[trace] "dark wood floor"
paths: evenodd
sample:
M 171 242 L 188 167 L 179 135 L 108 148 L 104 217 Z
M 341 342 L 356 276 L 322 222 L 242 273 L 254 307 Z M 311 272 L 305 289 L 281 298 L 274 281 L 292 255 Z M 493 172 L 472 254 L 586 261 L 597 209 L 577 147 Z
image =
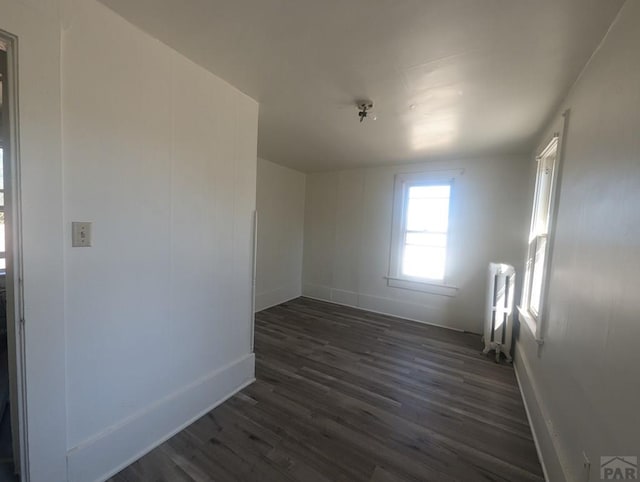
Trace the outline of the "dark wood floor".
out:
M 302 298 L 257 313 L 255 330 L 256 382 L 114 477 L 113 482 L 162 481 L 395 481 L 542 481 L 543 477 L 512 367 L 493 363 L 493 358 L 481 355 L 481 337 Z

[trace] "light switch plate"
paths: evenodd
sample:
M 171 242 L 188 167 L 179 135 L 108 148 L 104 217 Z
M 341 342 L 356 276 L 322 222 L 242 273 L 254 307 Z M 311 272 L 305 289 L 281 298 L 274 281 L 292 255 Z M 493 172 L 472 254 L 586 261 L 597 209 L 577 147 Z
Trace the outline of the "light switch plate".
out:
M 72 222 L 72 247 L 90 247 L 92 242 L 91 237 L 91 222 Z

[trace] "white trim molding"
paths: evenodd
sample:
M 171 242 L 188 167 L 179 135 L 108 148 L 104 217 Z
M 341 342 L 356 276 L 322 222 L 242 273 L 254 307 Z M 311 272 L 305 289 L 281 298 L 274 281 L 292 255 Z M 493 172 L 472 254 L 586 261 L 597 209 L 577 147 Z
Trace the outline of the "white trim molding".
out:
M 544 345 L 544 339 L 538 336 L 538 326 L 535 319 L 529 314 L 528 310 L 524 309 L 522 306 L 518 305 L 517 308 L 519 315 L 519 320 L 524 322 L 527 327 L 531 333 L 535 340 L 538 345 Z
M 455 179 L 464 174 L 464 169 L 457 169 L 413 172 L 405 172 L 396 174 L 394 180 L 390 251 L 387 281 L 389 287 L 419 291 L 447 296 L 455 296 L 458 290 L 453 286 L 447 272 L 451 231 L 449 225 L 446 231 L 436 235 L 444 235 L 446 240 L 445 251 L 444 271 L 441 279 L 418 278 L 404 274 L 402 268 L 406 240 L 407 226 L 408 193 L 410 188 L 415 186 L 446 185 L 450 186 L 449 201 L 449 211 L 455 200 Z
M 399 278 L 389 277 L 385 277 L 388 287 L 392 287 L 410 290 L 451 297 L 456 297 L 458 292 L 458 287 L 443 284 Z
M 516 344 L 514 355 L 514 370 L 538 455 L 543 471 L 546 482 L 565 482 L 569 481 L 565 467 L 566 463 L 558 442 L 558 437 L 551 419 L 548 414 L 538 388 L 527 359 L 520 346 Z
M 255 354 L 248 354 L 211 373 L 126 419 L 70 449 L 67 454 L 68 478 L 70 482 L 104 481 L 141 457 L 250 384 L 255 380 Z
M 538 345 L 543 345 L 545 323 L 548 317 L 548 299 L 550 287 L 550 273 L 552 264 L 555 230 L 557 220 L 564 152 L 565 133 L 570 111 L 566 110 L 563 114 L 557 129 L 536 152 L 537 171 L 531 219 L 531 224 L 527 254 L 525 261 L 525 271 L 520 305 L 518 306 L 519 320 L 524 320 L 525 324 L 531 331 Z M 539 298 L 537 309 L 531 306 L 533 275 L 538 252 L 544 252 L 544 257 L 539 284 Z M 551 169 L 551 178 L 548 184 L 548 193 L 547 202 L 539 206 L 538 198 L 540 194 L 542 172 L 548 173 Z M 545 220 L 544 230 L 537 227 L 538 218 L 541 214 Z M 549 168 L 547 156 L 553 151 L 553 162 Z M 544 248 L 538 248 L 538 243 L 544 240 Z M 541 206 L 545 208 L 542 212 L 538 212 Z
M 257 293 L 255 296 L 255 313 L 271 307 L 291 300 L 301 296 L 301 282 L 290 282 L 261 293 Z
M 395 299 L 338 289 L 327 286 L 304 283 L 303 288 L 303 297 L 361 309 L 371 312 L 400 318 L 425 324 L 449 329 L 460 332 L 466 331 L 464 327 L 452 326 L 448 323 L 450 319 L 446 306 L 438 306 L 437 304 L 417 303 L 399 299 Z

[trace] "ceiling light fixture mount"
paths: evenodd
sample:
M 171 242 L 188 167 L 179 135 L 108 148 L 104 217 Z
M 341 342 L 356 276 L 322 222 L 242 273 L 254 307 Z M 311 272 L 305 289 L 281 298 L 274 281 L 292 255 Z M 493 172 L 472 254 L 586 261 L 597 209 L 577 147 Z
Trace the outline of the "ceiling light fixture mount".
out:
M 365 118 L 368 117 L 369 112 L 373 107 L 373 102 L 369 100 L 360 100 L 356 102 L 356 105 L 358 109 L 358 115 L 360 119 L 361 124 Z M 374 119 L 375 121 L 375 116 Z

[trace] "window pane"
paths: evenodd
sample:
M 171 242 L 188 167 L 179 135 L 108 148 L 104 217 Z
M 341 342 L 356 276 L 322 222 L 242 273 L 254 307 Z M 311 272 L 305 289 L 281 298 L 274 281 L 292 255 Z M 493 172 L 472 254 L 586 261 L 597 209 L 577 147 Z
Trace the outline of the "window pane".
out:
M 532 235 L 540 235 L 548 233 L 551 190 L 557 151 L 557 146 L 550 149 L 539 161 L 536 184 L 536 195 L 533 214 L 534 218 L 532 228 Z
M 405 243 L 409 245 L 428 246 L 439 247 L 446 248 L 447 235 L 438 233 L 419 233 L 407 232 Z
M 534 262 L 535 254 L 535 247 L 536 243 L 535 239 L 529 243 L 528 248 L 526 262 L 524 279 L 523 283 L 522 302 L 522 306 L 529 307 L 531 282 L 532 271 Z
M 437 280 L 444 279 L 446 252 L 446 248 L 434 247 L 427 247 L 411 245 L 405 245 L 402 269 L 402 274 L 407 276 Z
M 408 231 L 427 231 L 445 233 L 448 228 L 450 185 L 436 185 L 432 186 L 413 186 L 409 188 L 409 193 L 407 205 L 406 224 L 405 229 Z
M 445 268 L 449 207 L 449 201 L 451 188 L 450 184 L 410 186 L 407 193 L 403 255 L 401 271 L 403 275 L 418 278 L 437 280 L 443 280 Z
M 542 236 L 537 238 L 535 256 L 533 262 L 530 302 L 529 306 L 531 311 L 537 315 L 539 314 L 542 289 L 543 277 L 547 242 L 546 237 Z
M 4 271 L 6 268 L 6 261 L 4 257 L 5 251 L 5 230 L 4 209 L 0 213 L 0 252 L 3 256 L 3 258 L 0 258 L 0 271 Z M 4 207 L 4 194 L 3 171 L 3 150 L 4 149 L 0 148 L 0 206 Z
M 409 188 L 409 198 L 413 199 L 420 198 L 449 198 L 450 194 L 450 185 L 437 185 L 417 186 L 413 186 Z
M 5 253 L 5 232 L 4 215 L 3 211 L 0 215 L 0 252 L 4 256 L 0 260 L 0 271 L 4 271 L 6 267 L 6 261 L 4 257 Z
M 545 274 L 547 250 L 547 238 L 552 220 L 550 219 L 553 185 L 556 181 L 555 176 L 559 137 L 555 136 L 541 153 L 538 162 L 531 226 L 522 295 L 522 304 L 533 317 L 537 320 L 544 308 L 542 305 L 543 285 Z

